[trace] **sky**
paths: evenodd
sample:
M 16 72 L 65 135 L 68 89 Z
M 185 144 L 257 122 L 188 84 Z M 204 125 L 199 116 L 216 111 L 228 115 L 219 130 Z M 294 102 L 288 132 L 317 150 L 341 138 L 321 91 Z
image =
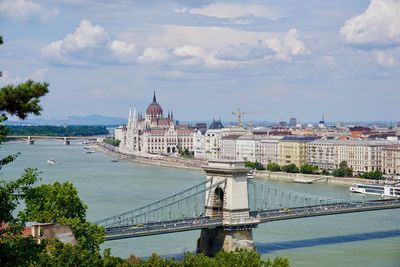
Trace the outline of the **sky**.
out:
M 400 121 L 398 105 L 400 97 L 400 0 L 310 0 L 222 1 L 199 0 L 0 0 L 0 32 L 5 42 L 0 48 L 0 68 L 3 72 L 0 85 L 17 84 L 29 78 L 50 83 L 50 93 L 43 98 L 43 118 L 96 114 L 121 117 L 127 117 L 129 106 L 134 106 L 142 113 L 151 101 L 154 90 L 165 114 L 172 109 L 175 118 L 184 121 L 208 121 L 214 118 L 234 120 L 232 113 L 240 107 L 246 120 L 277 121 L 297 117 L 298 121 L 319 121 L 323 113 L 327 121 L 383 120 Z

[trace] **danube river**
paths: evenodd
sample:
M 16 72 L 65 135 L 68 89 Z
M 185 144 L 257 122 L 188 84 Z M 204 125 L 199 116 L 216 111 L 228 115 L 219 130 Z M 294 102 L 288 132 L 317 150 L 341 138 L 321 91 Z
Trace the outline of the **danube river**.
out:
M 3 167 L 0 173 L 0 181 L 18 177 L 25 167 L 33 167 L 43 172 L 41 183 L 47 183 L 71 181 L 78 189 L 80 198 L 88 205 L 87 218 L 93 221 L 136 208 L 196 184 L 204 180 L 205 176 L 203 172 L 142 165 L 126 161 L 112 162 L 110 158 L 100 153 L 85 154 L 81 145 L 73 144 L 65 147 L 60 140 L 52 142 L 37 142 L 32 146 L 20 143 L 1 145 L 0 156 L 18 152 L 22 153 L 14 163 Z M 293 266 L 372 266 L 400 266 L 400 209 L 394 210 L 367 212 L 292 220 L 262 224 L 253 233 L 259 252 L 265 257 L 283 256 L 288 258 Z M 163 255 L 173 255 L 188 251 L 194 251 L 199 231 L 187 232 L 107 242 L 102 247 L 110 247 L 113 255 L 126 257 L 130 254 L 141 256 L 147 256 L 154 252 Z M 344 198 L 348 196 L 348 188 L 321 184 L 311 185 L 271 182 L 273 185 L 287 188 L 294 191 L 335 198 Z M 47 158 L 55 158 L 57 165 L 47 165 Z

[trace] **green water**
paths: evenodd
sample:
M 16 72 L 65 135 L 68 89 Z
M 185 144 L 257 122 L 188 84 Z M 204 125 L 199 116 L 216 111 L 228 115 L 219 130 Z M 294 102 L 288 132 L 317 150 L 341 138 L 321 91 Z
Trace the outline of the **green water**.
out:
M 66 147 L 62 142 L 37 142 L 32 146 L 19 143 L 2 145 L 0 152 L 1 156 L 16 152 L 22 152 L 21 156 L 13 163 L 0 170 L 0 179 L 8 180 L 19 176 L 25 167 L 34 167 L 42 171 L 42 183 L 70 181 L 78 188 L 81 199 L 88 204 L 88 219 L 93 221 L 138 207 L 187 188 L 204 180 L 206 176 L 202 172 L 144 165 L 124 161 L 112 162 L 110 158 L 100 153 L 84 154 L 82 146 L 75 144 Z M 254 238 L 260 252 L 266 257 L 281 256 L 289 258 L 293 266 L 400 266 L 400 210 L 388 210 L 292 220 L 263 224 L 254 230 Z M 195 250 L 196 240 L 199 235 L 198 231 L 187 232 L 107 242 L 102 247 L 110 247 L 113 254 L 123 257 L 133 254 L 140 256 L 147 256 L 154 252 L 163 255 L 175 254 Z M 348 187 L 329 186 L 321 184 L 311 185 L 271 182 L 271 184 L 295 191 L 336 198 L 344 198 L 348 196 Z M 57 165 L 47 165 L 47 158 L 55 158 Z

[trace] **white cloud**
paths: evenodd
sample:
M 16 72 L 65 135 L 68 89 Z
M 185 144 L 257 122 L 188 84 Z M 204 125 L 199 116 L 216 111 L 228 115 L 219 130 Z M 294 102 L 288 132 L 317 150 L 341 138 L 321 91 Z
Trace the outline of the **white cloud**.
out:
M 115 41 L 112 41 L 109 47 L 114 54 L 121 57 L 132 56 L 136 54 L 136 48 L 134 44 L 132 43 L 128 43 L 123 41 L 117 40 L 113 40 Z
M 73 32 L 68 34 L 61 40 L 57 40 L 42 48 L 42 52 L 43 56 L 53 62 L 57 63 L 73 65 L 83 65 L 89 63 L 94 63 L 103 61 L 108 62 L 132 62 L 135 56 L 136 48 L 134 44 L 119 40 L 110 40 L 110 39 L 105 29 L 99 25 L 95 25 L 90 21 L 86 20 L 82 20 L 79 26 Z
M 39 82 L 44 81 L 48 73 L 48 68 L 41 68 L 29 74 L 25 77 L 22 77 L 18 75 L 14 77 L 12 77 L 9 71 L 3 71 L 3 75 L 0 79 L 0 85 L 2 86 L 12 84 L 12 85 L 16 85 L 25 81 L 29 79 L 32 79 Z
M 376 59 L 379 64 L 383 66 L 389 67 L 395 65 L 396 63 L 396 61 L 394 57 L 385 53 L 382 51 L 378 51 L 376 54 Z
M 260 59 L 264 58 L 266 55 L 270 55 L 272 51 L 266 46 L 264 42 L 258 41 L 256 45 L 253 46 L 245 42 L 241 43 L 237 46 L 230 45 L 218 50 L 217 55 L 216 53 L 216 58 L 223 60 L 246 61 Z
M 2 77 L 0 79 L 0 85 L 3 86 L 12 84 L 13 85 L 17 84 L 22 82 L 24 80 L 19 76 L 11 77 L 10 73 L 7 70 L 2 72 Z
M 49 69 L 47 68 L 42 68 L 35 71 L 27 76 L 27 79 L 31 79 L 37 81 L 44 81 L 49 71 Z
M 145 49 L 144 50 L 141 56 L 139 56 L 138 60 L 143 63 L 154 63 L 163 61 L 168 58 L 168 53 L 165 48 L 159 47 L 149 47 Z
M 51 10 L 47 8 L 42 5 L 29 0 L 0 0 L 0 12 L 11 19 L 23 21 L 24 20 L 37 20 L 46 21 L 54 16 L 58 15 L 58 10 L 55 9 Z
M 103 46 L 108 40 L 108 36 L 104 28 L 98 25 L 93 25 L 91 21 L 83 20 L 73 33 L 68 34 L 62 41 L 61 46 L 61 50 L 68 52 L 72 52 L 90 48 L 97 48 Z
M 107 42 L 108 38 L 106 31 L 101 26 L 97 25 L 93 26 L 91 22 L 87 20 L 83 20 L 73 33 L 67 34 L 63 40 L 59 40 L 51 43 L 47 46 L 42 49 L 42 53 L 46 56 L 52 58 L 61 59 L 69 54 L 82 50 L 101 47 Z
M 243 42 L 251 43 L 255 43 L 259 40 L 263 40 L 278 37 L 282 34 L 269 32 L 262 32 L 241 30 L 225 27 L 211 27 L 191 26 L 169 25 L 162 26 L 163 33 L 149 34 L 144 42 L 150 44 L 147 46 L 165 46 L 173 49 L 173 48 L 189 44 L 195 46 L 200 46 L 209 49 L 216 49 L 230 45 L 238 45 Z M 126 38 L 130 38 L 129 33 L 122 34 Z
M 248 5 L 244 4 L 222 3 L 214 3 L 216 4 L 211 4 L 204 7 L 199 8 L 195 8 L 187 10 L 188 9 L 178 10 L 181 12 L 189 12 L 189 13 L 225 19 L 234 19 L 244 17 L 252 16 L 258 18 L 276 18 L 277 16 L 276 12 L 271 8 L 267 6 L 263 5 Z
M 400 0 L 371 0 L 370 5 L 364 13 L 358 16 L 354 17 L 347 21 L 340 31 L 340 32 L 348 43 L 355 44 L 377 44 L 384 45 L 396 43 L 396 44 L 400 44 Z
M 291 61 L 292 56 L 303 55 L 307 55 L 311 53 L 306 47 L 304 43 L 299 39 L 300 35 L 296 29 L 291 29 L 283 39 L 284 40 L 276 39 L 269 39 L 265 40 L 266 45 L 272 50 L 276 53 L 276 59 L 280 60 Z

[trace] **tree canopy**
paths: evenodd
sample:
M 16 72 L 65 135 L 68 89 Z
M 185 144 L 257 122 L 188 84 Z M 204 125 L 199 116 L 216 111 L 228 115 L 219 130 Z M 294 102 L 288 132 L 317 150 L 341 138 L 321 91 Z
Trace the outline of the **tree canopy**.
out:
M 346 161 L 343 161 L 339 163 L 339 168 L 335 169 L 332 173 L 333 176 L 338 177 L 351 177 L 353 174 L 353 169 L 348 166 Z

